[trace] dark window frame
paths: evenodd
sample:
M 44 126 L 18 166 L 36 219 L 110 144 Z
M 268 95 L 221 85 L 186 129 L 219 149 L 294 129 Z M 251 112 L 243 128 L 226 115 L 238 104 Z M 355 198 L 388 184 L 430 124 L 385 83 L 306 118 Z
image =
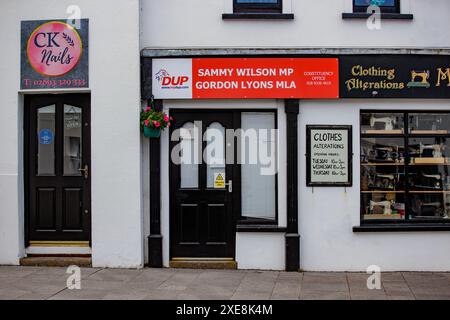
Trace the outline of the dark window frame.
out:
M 395 5 L 393 6 L 380 6 L 381 12 L 384 13 L 389 13 L 400 14 L 400 0 L 393 0 L 395 1 Z M 362 5 L 364 6 L 358 5 L 356 5 L 355 0 L 352 1 L 353 7 L 353 12 L 356 13 L 366 13 L 369 6 L 367 5 Z
M 236 13 L 282 13 L 282 0 L 277 0 L 277 3 L 238 3 L 238 1 L 237 0 L 233 0 L 233 12 Z
M 413 134 L 409 133 L 408 118 L 410 114 L 420 114 L 435 113 L 450 114 L 449 110 L 437 110 L 433 109 L 429 110 L 415 110 L 411 109 L 405 110 L 382 110 L 360 109 L 359 129 L 360 133 L 360 145 L 362 138 L 399 138 L 404 139 L 405 151 L 409 145 L 409 138 L 426 138 L 441 137 L 450 139 L 450 133 L 446 134 Z M 369 232 L 386 231 L 399 229 L 399 231 L 418 231 L 422 230 L 429 231 L 445 231 L 450 230 L 450 219 L 423 220 L 419 219 L 415 220 L 406 218 L 402 220 L 379 219 L 375 220 L 365 220 L 363 212 L 363 203 L 361 185 L 360 188 L 360 227 L 354 227 L 354 232 Z M 384 114 L 382 113 L 401 113 L 404 117 L 404 132 L 401 134 L 365 134 L 361 132 L 362 125 L 361 118 L 364 113 Z M 409 211 L 409 186 L 405 186 L 405 209 Z M 408 175 L 410 166 L 409 161 L 409 152 L 405 156 L 405 177 Z M 362 167 L 361 159 L 359 159 L 360 167 Z M 435 230 L 432 228 L 436 226 Z

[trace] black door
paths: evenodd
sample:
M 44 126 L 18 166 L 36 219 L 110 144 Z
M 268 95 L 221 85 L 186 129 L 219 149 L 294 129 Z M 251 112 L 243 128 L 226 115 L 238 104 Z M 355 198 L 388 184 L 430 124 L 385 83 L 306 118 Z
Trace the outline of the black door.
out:
M 63 94 L 59 95 L 34 95 L 25 97 L 25 158 L 26 180 L 26 218 L 28 232 L 27 237 L 28 242 L 36 240 L 43 241 L 90 241 L 91 230 L 90 185 L 90 96 L 86 94 Z
M 172 138 L 170 152 L 170 227 L 171 257 L 218 258 L 234 258 L 235 230 L 235 220 L 233 216 L 233 190 L 232 186 L 233 174 L 236 170 L 235 165 L 225 163 L 231 159 L 224 159 L 231 146 L 225 143 L 225 133 L 227 129 L 233 129 L 233 113 L 224 111 L 210 111 L 206 112 L 192 111 L 170 111 L 175 120 L 175 125 L 171 127 L 170 133 Z M 207 147 L 215 146 L 215 152 Z M 174 138 L 177 131 L 180 138 Z M 203 157 L 204 152 L 210 156 Z M 181 158 L 175 159 L 180 154 Z

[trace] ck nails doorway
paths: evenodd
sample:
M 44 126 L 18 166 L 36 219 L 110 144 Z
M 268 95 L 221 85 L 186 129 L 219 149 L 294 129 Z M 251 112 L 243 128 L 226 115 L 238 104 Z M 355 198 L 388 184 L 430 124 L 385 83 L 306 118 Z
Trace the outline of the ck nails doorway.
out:
M 24 124 L 25 142 L 24 163 L 25 167 L 26 237 L 26 245 L 51 244 L 60 245 L 66 243 L 89 245 L 91 240 L 91 201 L 90 178 L 91 174 L 90 141 L 90 94 L 55 94 L 51 95 L 25 95 Z
M 239 226 L 277 226 L 277 170 L 266 174 L 260 156 L 255 156 L 255 163 L 249 163 L 248 159 L 252 157 L 252 146 L 256 146 L 255 153 L 261 148 L 273 155 L 273 162 L 277 162 L 277 110 L 198 110 L 170 109 L 170 114 L 175 120 L 170 129 L 169 167 L 170 199 L 170 253 L 171 265 L 176 266 L 173 262 L 195 260 L 230 261 L 236 259 L 236 233 Z M 257 140 L 251 141 L 252 136 Z

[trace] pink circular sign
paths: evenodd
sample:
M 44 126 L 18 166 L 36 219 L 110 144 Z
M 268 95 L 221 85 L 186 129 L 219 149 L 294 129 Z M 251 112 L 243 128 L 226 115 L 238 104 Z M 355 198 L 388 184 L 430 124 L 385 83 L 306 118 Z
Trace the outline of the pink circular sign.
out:
M 61 76 L 68 73 L 76 66 L 80 59 L 82 54 L 82 41 L 77 31 L 71 26 L 65 23 L 57 21 L 52 21 L 41 25 L 32 32 L 27 44 L 27 57 L 32 67 L 39 73 L 43 75 L 52 77 Z

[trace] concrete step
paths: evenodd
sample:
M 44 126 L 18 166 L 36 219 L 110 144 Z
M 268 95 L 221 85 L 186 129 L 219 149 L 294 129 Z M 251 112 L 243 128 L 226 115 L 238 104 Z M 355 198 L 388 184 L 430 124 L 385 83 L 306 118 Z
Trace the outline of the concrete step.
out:
M 64 256 L 37 256 L 35 257 L 27 257 L 20 259 L 20 264 L 23 266 L 28 266 L 51 267 L 67 267 L 71 265 L 75 265 L 81 267 L 91 267 L 92 263 L 91 257 Z
M 178 259 L 176 260 L 171 260 L 169 264 L 170 268 L 178 268 L 201 269 L 237 269 L 237 262 L 232 260 L 213 260 L 201 259 L 197 260 L 193 259 L 184 260 Z

